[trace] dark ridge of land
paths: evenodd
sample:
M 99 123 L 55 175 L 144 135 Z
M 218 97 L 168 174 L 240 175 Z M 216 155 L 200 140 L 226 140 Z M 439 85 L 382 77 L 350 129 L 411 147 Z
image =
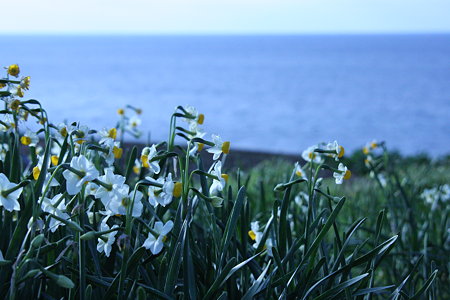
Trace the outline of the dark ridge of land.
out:
M 303 161 L 300 155 L 282 154 L 272 153 L 266 152 L 254 151 L 235 149 L 231 149 L 229 154 L 227 156 L 225 165 L 227 169 L 238 169 L 236 168 L 247 169 L 253 167 L 264 161 L 269 160 L 282 159 L 290 162 Z M 202 150 L 200 154 L 202 160 L 205 166 L 209 166 L 213 161 L 213 155 L 205 150 Z M 136 146 L 138 150 L 138 156 L 140 156 L 142 149 L 145 145 L 144 144 L 130 143 L 125 142 L 124 148 L 130 149 L 134 146 Z

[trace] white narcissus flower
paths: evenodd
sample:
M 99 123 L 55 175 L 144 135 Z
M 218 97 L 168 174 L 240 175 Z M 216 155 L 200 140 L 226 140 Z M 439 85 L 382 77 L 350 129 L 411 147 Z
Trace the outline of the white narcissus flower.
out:
M 105 140 L 102 144 L 105 148 L 104 149 L 108 152 L 100 152 L 100 155 L 105 158 L 105 160 L 110 167 L 113 164 L 115 159 L 119 159 L 121 158 L 123 153 L 123 149 L 121 148 L 120 147 L 120 142 L 116 142 L 112 139 L 107 139 L 109 140 Z
M 73 136 L 76 143 L 81 144 L 85 142 L 88 137 L 89 133 L 89 127 L 85 125 L 78 126 L 75 131 Z
M 342 184 L 342 183 L 344 179 L 346 180 L 350 178 L 351 176 L 351 172 L 344 164 L 340 163 L 338 167 L 339 172 L 335 172 L 334 171 L 333 176 L 335 179 L 336 184 Z
M 315 149 L 318 149 L 318 145 L 314 145 L 307 148 L 307 149 L 302 152 L 302 157 L 305 161 L 310 162 L 318 163 L 319 164 L 323 162 L 323 159 L 319 153 L 314 152 Z
M 191 125 L 192 124 L 198 124 L 202 125 L 204 121 L 204 115 L 199 113 L 198 112 L 196 108 L 192 106 L 188 106 L 184 109 L 194 118 L 186 118 L 183 120 L 187 122 Z
M 152 147 L 146 147 L 142 150 L 141 155 L 141 159 L 143 167 L 148 168 L 151 174 L 158 174 L 160 171 L 160 167 L 157 161 L 155 161 L 151 162 L 151 161 L 157 154 L 157 150 L 155 145 L 150 146 Z
M 69 125 L 64 123 L 60 123 L 57 127 L 57 136 L 61 142 L 67 135 L 73 134 L 71 133 L 76 129 L 73 125 Z
M 39 140 L 39 138 L 36 133 L 28 129 L 27 129 L 23 136 L 20 139 L 21 143 L 26 146 L 34 147 L 38 144 Z
M 148 189 L 148 198 L 149 202 L 152 206 L 156 208 L 159 204 L 161 202 L 163 202 L 163 200 L 159 199 L 160 195 L 161 188 L 154 186 L 149 186 Z M 158 183 L 162 185 L 164 184 L 164 178 L 161 178 L 161 177 L 156 180 L 156 183 Z M 151 181 L 155 181 L 155 180 L 149 177 L 147 177 L 144 179 Z
M 202 129 L 198 127 L 198 122 L 194 122 L 189 124 L 189 131 L 195 134 L 190 134 L 187 136 L 191 139 L 196 138 L 203 138 L 206 134 Z M 190 156 L 195 156 L 196 153 L 201 151 L 203 149 L 204 145 L 203 143 L 194 142 L 192 148 L 190 148 L 189 153 Z M 187 141 L 188 145 L 191 141 Z
M 142 121 L 141 120 L 138 116 L 135 115 L 131 117 L 128 120 L 126 125 L 127 129 L 132 130 L 130 131 L 135 131 L 139 125 L 140 125 Z
M 335 141 L 331 143 L 331 142 L 326 145 L 326 149 L 332 151 L 336 152 L 334 153 L 330 153 L 330 156 L 335 158 L 335 159 L 337 162 L 339 157 L 340 159 L 345 154 L 345 150 L 343 146 L 340 146 L 336 140 Z
M 117 193 L 114 199 L 110 203 L 108 207 L 112 213 L 112 214 L 117 215 L 126 215 L 128 207 L 132 204 L 134 194 L 134 190 L 129 193 L 129 186 L 125 184 L 122 188 L 119 188 Z M 143 194 L 139 191 L 136 191 L 136 195 L 134 200 L 132 212 L 131 213 L 133 217 L 140 217 L 142 213 L 143 205 L 141 199 L 143 198 Z
M 215 146 L 211 147 L 212 148 L 207 149 L 208 152 L 214 154 L 213 157 L 214 160 L 220 159 L 219 158 L 222 153 L 227 154 L 229 153 L 230 147 L 230 142 L 228 141 L 223 142 L 219 135 L 214 135 L 213 133 L 212 138 L 213 142 Z
M 126 180 L 124 176 L 114 174 L 111 168 L 104 168 L 105 175 L 98 177 L 100 181 L 111 187 L 109 188 L 102 186 L 98 186 L 98 187 L 95 193 L 95 197 L 100 199 L 104 206 L 108 209 L 110 202 L 114 200 L 122 187 L 123 187 Z
M 101 253 L 102 253 L 103 251 L 108 258 L 112 249 L 112 244 L 114 243 L 116 234 L 117 234 L 117 230 L 109 233 L 105 234 L 98 238 L 97 251 Z M 113 225 L 111 229 L 106 223 L 108 219 L 108 217 L 101 222 L 100 227 L 100 231 L 105 231 L 116 228 L 119 226 L 117 225 Z
M 172 175 L 170 172 L 165 179 L 159 178 L 156 180 L 156 183 L 162 184 L 162 187 L 149 186 L 148 190 L 149 200 L 150 204 L 155 208 L 158 204 L 164 207 L 172 202 L 173 196 L 179 197 L 179 193 L 181 193 L 181 183 L 174 183 L 172 179 Z M 150 177 L 145 178 L 150 181 L 155 182 L 155 180 Z
M 228 176 L 229 175 L 223 174 L 221 172 L 222 165 L 221 161 L 217 161 L 214 166 L 214 168 L 211 172 L 211 175 L 215 175 L 218 179 L 213 179 L 213 181 L 210 187 L 209 192 L 210 195 L 216 195 L 223 190 L 224 186 L 225 187 Z
M 66 187 L 68 195 L 74 195 L 79 193 L 84 183 L 91 181 L 95 179 L 99 176 L 99 172 L 91 162 L 84 156 L 80 154 L 80 156 L 72 158 L 70 165 L 70 167 L 80 172 L 83 176 L 78 175 L 69 170 L 64 170 L 63 175 L 66 180 Z
M 170 172 L 165 179 L 164 185 L 163 183 L 162 191 L 157 199 L 160 200 L 159 204 L 163 206 L 165 206 L 171 203 L 172 201 L 173 196 L 174 192 L 175 184 L 172 179 L 172 175 Z
M 99 144 L 103 144 L 108 142 L 112 140 L 113 141 L 116 139 L 117 135 L 117 129 L 115 128 L 108 129 L 104 128 L 99 132 L 99 134 L 101 137 Z
M 85 197 L 91 195 L 95 197 L 95 193 L 96 194 L 99 187 L 98 185 L 92 182 L 90 182 L 86 184 L 85 193 Z
M 64 211 L 66 210 L 66 206 L 65 202 L 63 198 L 63 194 L 57 194 L 51 199 L 50 199 L 46 197 L 43 199 L 42 205 L 42 209 L 43 211 L 57 216 L 63 219 L 67 220 L 71 217 L 66 213 Z M 50 220 L 49 227 L 52 232 L 55 232 L 59 226 L 64 226 L 65 224 L 58 220 L 50 216 L 49 215 Z
M 6 114 L 2 116 L 2 122 L 0 125 L 0 131 L 8 132 L 15 128 L 16 126 L 15 122 L 13 118 L 10 114 Z
M 23 187 L 21 187 L 12 192 L 11 191 L 8 195 L 4 195 L 4 192 L 13 188 L 17 186 L 17 184 L 13 183 L 11 183 L 7 177 L 2 173 L 0 173 L 0 206 L 3 206 L 6 210 L 10 211 L 10 212 L 14 210 L 19 211 L 20 209 L 20 205 L 18 201 L 18 199 L 23 191 Z
M 257 249 L 262 239 L 263 235 L 263 233 L 259 231 L 259 222 L 257 221 L 253 221 L 255 222 L 251 222 L 251 229 L 248 233 L 249 237 L 254 241 L 253 248 Z M 270 256 L 272 256 L 272 248 L 273 244 L 271 239 L 267 238 L 265 243 L 264 248 L 267 249 L 269 257 Z
M 159 221 L 155 223 L 153 230 L 154 232 L 157 236 L 156 236 L 151 233 L 148 234 L 148 238 L 144 241 L 143 247 L 144 247 L 152 252 L 152 254 L 156 255 L 156 254 L 160 253 L 164 245 L 164 240 L 166 239 L 166 235 L 172 230 L 173 226 L 174 225 L 172 221 L 168 221 L 166 224 L 162 224 L 164 223 Z
M 295 165 L 295 174 L 299 177 L 305 179 L 306 179 L 306 174 L 305 172 L 300 165 L 299 162 L 296 162 Z

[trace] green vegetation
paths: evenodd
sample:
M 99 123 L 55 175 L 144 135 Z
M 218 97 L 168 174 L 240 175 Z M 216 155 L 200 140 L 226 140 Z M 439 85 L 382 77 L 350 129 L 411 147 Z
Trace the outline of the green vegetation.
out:
M 201 126 L 206 118 L 194 108 L 178 106 L 171 117 L 167 142 L 147 146 L 138 154 L 137 148 L 121 149 L 125 134 L 140 135 L 141 109 L 129 106 L 118 110 L 119 120 L 115 126 L 97 131 L 78 124 L 53 124 L 37 100 L 22 100 L 31 78 L 16 79 L 21 71 L 17 65 L 10 65 L 5 78 L 0 79 L 0 98 L 6 104 L 1 113 L 0 191 L 0 298 L 5 299 L 264 299 L 445 299 L 448 295 L 449 242 L 448 219 L 449 212 L 448 159 L 433 163 L 407 162 L 388 153 L 383 143 L 373 142 L 364 148 L 362 160 L 369 170 L 353 176 L 348 166 L 362 163 L 357 159 L 346 160 L 343 147 L 336 142 L 313 145 L 303 152 L 304 165 L 268 162 L 247 172 L 223 172 L 231 144 L 214 134 L 207 140 Z M 199 154 L 203 150 L 213 155 L 213 163 L 206 167 Z M 25 129 L 36 120 L 38 130 Z

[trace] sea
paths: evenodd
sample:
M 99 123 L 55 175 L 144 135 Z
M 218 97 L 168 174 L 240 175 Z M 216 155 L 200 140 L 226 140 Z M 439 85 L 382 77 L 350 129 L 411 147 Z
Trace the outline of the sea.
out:
M 337 140 L 349 152 L 359 149 L 371 140 L 385 141 L 388 147 L 407 155 L 422 153 L 437 157 L 450 153 L 450 34 L 408 35 L 216 35 L 85 35 L 0 35 L 0 65 L 19 64 L 23 75 L 31 75 L 31 87 L 25 97 L 40 100 L 53 123 L 76 121 L 97 129 L 114 126 L 118 120 L 117 109 L 130 104 L 143 110 L 140 128 L 144 133 L 141 138 L 127 137 L 130 142 L 162 141 L 167 139 L 171 114 L 178 105 L 191 105 L 206 116 L 203 128 L 208 134 L 218 134 L 236 149 L 300 155 L 303 149 L 317 143 Z

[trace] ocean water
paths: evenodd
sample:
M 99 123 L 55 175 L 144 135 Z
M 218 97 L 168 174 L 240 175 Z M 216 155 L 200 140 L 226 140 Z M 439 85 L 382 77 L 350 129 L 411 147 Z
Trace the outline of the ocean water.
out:
M 143 109 L 141 129 L 155 141 L 167 139 L 170 115 L 177 105 L 192 105 L 206 115 L 204 129 L 209 133 L 217 133 L 232 143 L 233 148 L 299 154 L 305 147 L 319 142 L 336 140 L 350 151 L 362 146 L 371 139 L 384 140 L 390 148 L 409 154 L 424 152 L 434 156 L 450 153 L 450 35 L 307 35 L 303 36 L 0 36 L 1 66 L 19 63 L 24 75 L 31 75 L 32 85 L 26 96 L 41 100 L 52 121 L 78 121 L 98 129 L 115 125 L 117 109 L 129 103 Z

